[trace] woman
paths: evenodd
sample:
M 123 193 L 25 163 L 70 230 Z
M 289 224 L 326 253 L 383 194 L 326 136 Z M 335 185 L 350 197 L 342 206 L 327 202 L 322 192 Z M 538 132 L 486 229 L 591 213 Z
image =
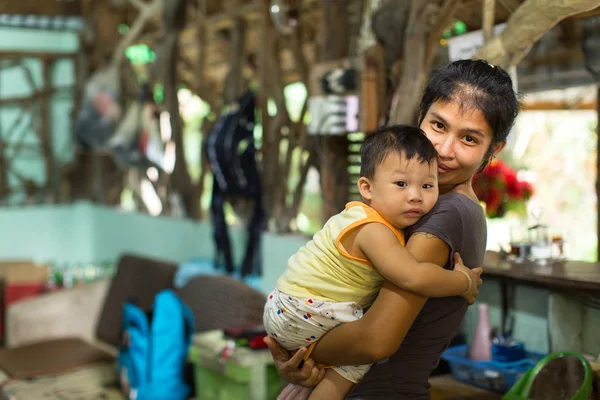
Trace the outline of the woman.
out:
M 486 241 L 486 223 L 484 213 L 472 188 L 472 176 L 487 165 L 505 146 L 507 136 L 519 111 L 519 102 L 510 77 L 505 71 L 480 60 L 460 60 L 441 67 L 432 74 L 424 93 L 420 107 L 419 124 L 439 153 L 439 178 L 440 198 L 433 210 L 410 229 L 407 247 L 419 261 L 433 262 L 444 268 L 452 268 L 450 256 L 456 251 L 460 253 L 466 265 L 473 267 L 483 265 Z M 367 364 L 383 360 L 373 367 L 349 395 L 349 399 L 389 399 L 394 398 L 429 399 L 429 375 L 438 364 L 440 356 L 456 333 L 467 309 L 467 303 L 460 297 L 429 299 L 405 292 L 386 282 L 381 290 L 376 301 L 361 320 L 340 326 L 323 337 L 317 344 L 309 360 L 301 364 L 305 349 L 301 350 L 290 359 L 273 341 L 267 340 L 280 375 L 291 383 L 312 388 L 322 377 L 324 372 L 315 366 L 315 362 L 333 365 Z M 294 398 L 299 388 L 287 388 L 280 398 Z

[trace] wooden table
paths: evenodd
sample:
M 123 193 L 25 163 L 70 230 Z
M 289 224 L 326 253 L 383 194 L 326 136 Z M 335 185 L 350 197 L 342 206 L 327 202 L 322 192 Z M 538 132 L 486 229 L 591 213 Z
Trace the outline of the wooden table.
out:
M 484 277 L 489 276 L 501 279 L 508 282 L 526 284 L 532 286 L 542 287 L 558 291 L 574 292 L 591 295 L 600 296 L 600 263 L 594 263 L 578 261 L 562 261 L 543 265 L 533 262 L 516 263 L 507 260 L 500 253 L 489 251 L 485 254 L 484 265 Z
M 516 292 L 514 288 L 515 284 L 539 287 L 566 294 L 583 302 L 591 301 L 590 297 L 600 297 L 600 263 L 594 263 L 578 261 L 569 261 L 551 262 L 544 265 L 533 262 L 511 262 L 503 255 L 497 252 L 488 251 L 485 256 L 483 278 L 492 278 L 499 282 L 501 303 L 501 329 L 508 329 L 509 322 L 508 317 L 510 311 L 514 306 Z

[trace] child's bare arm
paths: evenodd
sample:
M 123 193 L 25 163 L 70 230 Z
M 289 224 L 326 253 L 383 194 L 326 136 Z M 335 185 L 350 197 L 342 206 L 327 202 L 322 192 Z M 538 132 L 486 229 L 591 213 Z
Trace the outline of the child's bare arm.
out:
M 409 251 L 399 243 L 393 232 L 383 224 L 373 223 L 363 226 L 356 236 L 355 243 L 372 263 L 381 275 L 390 282 L 403 289 L 427 297 L 442 297 L 462 295 L 469 301 L 471 296 L 476 297 L 478 275 L 465 268 L 460 270 L 446 270 L 433 263 L 419 263 Z
M 343 400 L 353 387 L 353 383 L 347 380 L 332 369 L 329 369 L 326 373 L 324 378 L 316 387 L 311 394 L 308 400 Z

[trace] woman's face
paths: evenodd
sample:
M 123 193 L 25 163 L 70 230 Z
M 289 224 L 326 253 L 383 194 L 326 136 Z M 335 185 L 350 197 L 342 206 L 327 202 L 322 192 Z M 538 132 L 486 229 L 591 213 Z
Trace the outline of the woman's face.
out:
M 493 133 L 482 112 L 478 109 L 461 109 L 459 101 L 451 101 L 447 102 L 436 102 L 431 105 L 420 126 L 439 153 L 438 165 L 440 193 L 444 193 L 457 185 L 470 181 L 482 164 L 493 139 Z M 494 154 L 498 153 L 504 146 L 504 142 L 495 146 Z

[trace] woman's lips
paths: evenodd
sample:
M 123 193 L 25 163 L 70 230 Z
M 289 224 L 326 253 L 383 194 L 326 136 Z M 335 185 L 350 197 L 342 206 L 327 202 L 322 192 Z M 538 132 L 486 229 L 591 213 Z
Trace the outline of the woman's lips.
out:
M 438 164 L 438 172 L 442 174 L 445 173 L 452 171 L 453 169 L 448 167 L 448 166 L 442 164 Z

